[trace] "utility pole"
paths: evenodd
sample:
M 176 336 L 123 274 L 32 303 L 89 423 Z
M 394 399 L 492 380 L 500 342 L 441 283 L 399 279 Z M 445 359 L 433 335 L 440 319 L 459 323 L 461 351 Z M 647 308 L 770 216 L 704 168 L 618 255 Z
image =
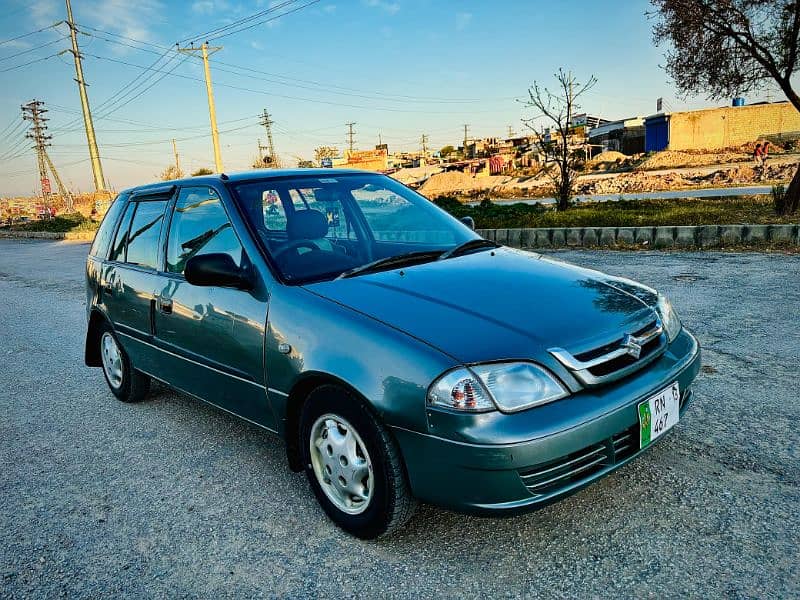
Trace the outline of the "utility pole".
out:
M 268 154 L 270 161 L 272 167 L 279 168 L 279 162 L 275 150 L 271 128 L 274 122 L 266 109 L 264 108 L 261 119 L 260 124 L 265 127 L 267 136 L 267 146 L 269 154 Z M 260 145 L 260 139 L 259 141 L 259 147 Z
M 30 102 L 22 106 L 23 119 L 31 122 L 31 129 L 26 133 L 26 137 L 33 140 L 34 144 L 33 148 L 36 152 L 43 203 L 49 214 L 51 188 L 46 169 L 45 150 L 53 136 L 46 133 L 46 122 L 48 119 L 43 116 L 47 111 L 43 106 L 43 102 L 34 99 Z
M 348 139 L 349 151 L 351 155 L 354 151 L 354 129 L 355 122 L 345 124 L 348 126 Z
M 176 141 L 173 137 L 172 142 L 173 151 L 176 169 L 176 174 L 178 177 L 182 177 L 182 173 L 180 167 L 179 156 L 176 145 Z
M 428 148 L 427 144 L 428 142 L 428 135 L 424 134 L 422 134 L 421 138 L 421 142 L 422 154 L 423 160 L 427 158 Z
M 468 133 L 469 126 L 468 124 L 464 124 L 463 152 L 464 156 L 465 159 L 467 155 Z
M 66 22 L 69 27 L 73 55 L 80 98 L 92 169 L 95 189 L 96 192 L 106 191 L 106 186 L 94 129 L 82 67 L 82 56 L 79 50 L 77 38 L 77 28 L 74 22 L 70 0 L 66 0 L 67 21 Z
M 217 173 L 223 173 L 223 167 L 219 139 L 219 133 L 217 125 L 216 115 L 210 69 L 208 60 L 210 55 L 222 49 L 222 47 L 209 47 L 206 41 L 198 48 L 192 46 L 188 48 L 178 48 L 178 52 L 185 54 L 195 55 L 199 52 L 204 64 L 204 71 L 208 102 L 215 163 L 215 169 Z
M 515 133 L 512 125 L 508 125 L 508 138 L 510 139 L 514 137 Z

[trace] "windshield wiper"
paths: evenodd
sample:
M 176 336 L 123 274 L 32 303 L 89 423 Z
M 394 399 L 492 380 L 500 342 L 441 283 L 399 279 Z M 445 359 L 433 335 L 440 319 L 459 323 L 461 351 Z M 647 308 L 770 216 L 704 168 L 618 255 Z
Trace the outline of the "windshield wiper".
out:
M 441 249 L 431 251 L 416 251 L 388 257 L 382 258 L 349 270 L 342 273 L 337 279 L 349 278 L 355 276 L 363 274 L 377 272 L 394 268 L 422 263 L 437 259 L 442 253 Z
M 501 246 L 493 241 L 481 238 L 467 241 L 441 254 L 437 260 L 443 260 L 461 255 L 471 251 L 483 248 L 497 248 Z

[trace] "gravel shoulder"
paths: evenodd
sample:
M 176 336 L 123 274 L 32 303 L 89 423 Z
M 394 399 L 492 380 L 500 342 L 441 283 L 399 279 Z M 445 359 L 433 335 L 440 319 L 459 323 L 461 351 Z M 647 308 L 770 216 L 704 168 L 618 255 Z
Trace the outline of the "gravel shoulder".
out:
M 508 519 L 479 519 L 424 506 L 401 534 L 376 542 L 355 541 L 335 528 L 318 507 L 304 477 L 287 471 L 281 440 L 227 414 L 160 386 L 150 401 L 134 406 L 114 401 L 99 370 L 83 367 L 85 244 L 0 240 L 0 524 L 0 597 L 214 597 L 393 596 L 726 597 L 797 597 L 800 593 L 800 447 L 797 424 L 797 367 L 800 355 L 800 258 L 788 255 L 564 251 L 550 254 L 582 265 L 634 278 L 665 291 L 704 346 L 704 371 L 695 385 L 695 403 L 675 430 L 641 458 L 567 500 L 525 516 Z

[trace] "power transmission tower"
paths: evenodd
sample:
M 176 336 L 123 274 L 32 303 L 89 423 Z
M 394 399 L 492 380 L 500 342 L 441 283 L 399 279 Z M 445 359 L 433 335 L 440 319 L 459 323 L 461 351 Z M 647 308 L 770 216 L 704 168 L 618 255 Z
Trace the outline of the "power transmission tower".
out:
M 46 123 L 49 119 L 43 116 L 48 112 L 42 101 L 33 100 L 22 107 L 23 119 L 31 122 L 30 131 L 26 133 L 26 137 L 33 140 L 36 153 L 43 201 L 46 208 L 50 208 L 52 191 L 50 181 L 48 177 L 48 167 L 53 176 L 61 197 L 65 204 L 65 211 L 71 213 L 74 209 L 73 197 L 66 189 L 52 161 L 47 153 L 46 148 L 51 145 L 52 135 L 47 134 L 47 128 Z
M 468 134 L 469 126 L 468 124 L 464 124 L 464 128 L 463 149 L 464 156 L 466 159 L 467 154 Z
M 349 151 L 351 155 L 354 151 L 354 129 L 353 129 L 356 124 L 355 122 L 345 124 L 348 126 L 348 141 Z
M 427 143 L 428 145 L 428 135 L 422 133 L 421 140 L 422 156 L 423 160 L 427 158 L 428 148 Z
M 275 150 L 272 133 L 272 126 L 274 122 L 266 109 L 264 108 L 261 119 L 260 124 L 265 127 L 267 136 L 267 147 L 270 166 L 277 168 L 279 167 L 279 162 Z M 259 146 L 261 151 L 261 145 L 259 139 Z
M 509 139 L 513 138 L 515 134 L 515 132 L 512 125 L 508 125 L 508 129 L 507 130 Z
M 46 121 L 49 120 L 43 116 L 48 111 L 43 108 L 43 102 L 34 100 L 22 106 L 23 119 L 31 122 L 31 129 L 26 133 L 26 137 L 33 140 L 34 144 L 33 148 L 36 152 L 39 172 L 39 177 L 43 202 L 46 209 L 50 209 L 50 197 L 51 191 L 50 182 L 47 176 L 46 162 L 45 157 L 45 148 L 49 145 L 49 141 L 53 137 L 46 133 Z
M 65 203 L 65 212 L 70 213 L 74 212 L 74 204 L 72 196 L 68 190 L 65 187 L 52 161 L 46 151 L 44 151 L 44 157 L 46 162 L 50 169 L 55 180 L 61 196 Z
M 73 48 L 69 51 L 73 54 L 76 73 L 76 81 L 78 85 L 86 134 L 89 150 L 94 181 L 95 191 L 100 192 L 106 190 L 106 186 L 94 129 L 82 67 L 82 56 L 79 50 L 77 38 L 77 27 L 74 22 L 70 0 L 66 0 L 67 21 L 66 22 L 70 29 L 71 44 Z
M 198 52 L 202 58 L 204 65 L 204 71 L 208 102 L 215 163 L 215 168 L 217 173 L 222 173 L 223 169 L 216 116 L 211 76 L 209 64 L 209 56 L 214 53 L 222 49 L 222 47 L 209 47 L 206 41 L 198 48 L 192 46 L 188 48 L 178 48 L 178 52 L 190 55 L 197 55 Z

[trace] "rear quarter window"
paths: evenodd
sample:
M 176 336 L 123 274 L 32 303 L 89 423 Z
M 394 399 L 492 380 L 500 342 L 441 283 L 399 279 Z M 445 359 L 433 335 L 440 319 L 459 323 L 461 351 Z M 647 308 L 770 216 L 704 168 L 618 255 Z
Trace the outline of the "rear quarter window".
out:
M 105 215 L 97 231 L 89 252 L 90 256 L 104 259 L 108 258 L 109 250 L 117 223 L 124 209 L 127 194 L 123 194 L 118 196 L 112 203 Z
M 142 267 L 154 269 L 158 269 L 159 242 L 167 201 L 143 201 L 139 202 L 133 217 L 128 234 L 125 262 Z

